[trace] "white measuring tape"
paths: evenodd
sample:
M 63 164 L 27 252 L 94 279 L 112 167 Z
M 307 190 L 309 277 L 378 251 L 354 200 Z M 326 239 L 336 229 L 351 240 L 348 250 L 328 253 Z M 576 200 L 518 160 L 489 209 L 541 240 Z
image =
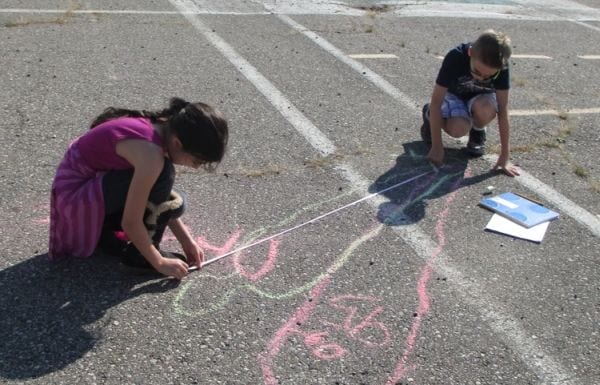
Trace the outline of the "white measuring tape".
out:
M 293 231 L 311 223 L 313 223 L 328 216 L 376 196 L 390 190 L 411 182 L 424 176 L 438 171 L 434 166 L 434 170 L 423 173 L 383 189 L 340 207 L 318 216 L 310 220 L 272 235 L 236 249 L 201 263 L 200 268 L 226 257 L 262 243 L 285 234 Z M 199 269 L 198 266 L 193 266 L 188 269 L 188 273 Z

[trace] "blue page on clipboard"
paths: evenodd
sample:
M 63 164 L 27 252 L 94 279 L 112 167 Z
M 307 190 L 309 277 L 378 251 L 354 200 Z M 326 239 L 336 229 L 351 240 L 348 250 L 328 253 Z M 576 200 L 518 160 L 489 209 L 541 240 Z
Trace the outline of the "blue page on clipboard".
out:
M 558 218 L 559 214 L 543 206 L 512 193 L 508 192 L 489 198 L 485 198 L 480 201 L 480 205 L 489 209 L 528 228 L 544 222 Z

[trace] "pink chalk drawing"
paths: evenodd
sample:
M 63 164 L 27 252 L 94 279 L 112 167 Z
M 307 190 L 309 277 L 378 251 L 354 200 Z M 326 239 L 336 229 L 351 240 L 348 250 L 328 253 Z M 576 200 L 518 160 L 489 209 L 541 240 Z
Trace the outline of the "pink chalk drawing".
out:
M 277 258 L 278 248 L 280 242 L 277 238 L 270 241 L 267 257 L 262 265 L 253 273 L 248 271 L 242 264 L 243 260 L 242 253 L 238 252 L 233 255 L 233 264 L 237 273 L 251 281 L 257 281 L 272 270 L 275 264 Z M 197 242 L 199 246 L 206 250 L 209 250 L 218 255 L 222 255 L 232 250 L 243 231 L 237 229 L 222 246 L 216 246 L 210 243 L 204 237 L 197 237 Z
M 330 279 L 325 277 L 310 293 L 310 299 L 301 306 L 276 333 L 267 345 L 267 349 L 258 355 L 258 361 L 263 372 L 263 379 L 265 384 L 277 384 L 278 382 L 274 376 L 272 366 L 274 359 L 279 353 L 286 340 L 295 334 L 304 338 L 303 342 L 311 351 L 315 358 L 328 361 L 341 358 L 349 352 L 340 344 L 329 340 L 331 335 L 328 331 L 313 331 L 309 332 L 301 330 L 301 325 L 310 318 L 324 290 L 329 283 Z M 378 306 L 366 316 L 357 324 L 353 326 L 353 321 L 358 311 L 358 307 L 341 305 L 340 302 L 351 300 L 355 301 L 380 302 L 379 298 L 364 296 L 344 295 L 333 298 L 328 302 L 331 307 L 344 312 L 346 316 L 342 324 L 338 324 L 325 320 L 321 320 L 322 324 L 337 329 L 343 330 L 347 336 L 356 340 L 371 348 L 386 345 L 390 342 L 390 334 L 387 327 L 381 322 L 373 320 L 377 315 L 383 311 L 383 307 Z M 360 334 L 368 328 L 374 328 L 380 331 L 383 336 L 382 341 L 377 343 L 360 337 Z
M 344 295 L 333 298 L 329 302 L 331 307 L 346 313 L 346 317 L 342 324 L 336 324 L 326 320 L 320 320 L 325 325 L 331 326 L 337 329 L 341 329 L 351 338 L 355 339 L 360 342 L 371 348 L 384 346 L 390 343 L 390 333 L 387 327 L 381 322 L 374 319 L 385 310 L 382 306 L 377 306 L 355 326 L 351 325 L 358 312 L 357 306 L 346 306 L 339 303 L 342 302 L 359 301 L 373 304 L 382 300 L 371 296 Z M 380 332 L 382 341 L 378 342 L 374 342 L 368 339 L 360 337 L 362 333 L 370 328 Z
M 50 207 L 49 203 L 41 203 L 34 207 L 34 211 L 39 215 L 43 213 L 47 215 L 33 219 L 33 222 L 40 225 L 48 225 L 50 222 L 50 216 L 46 214 L 50 211 Z
M 197 280 L 188 280 L 181 285 L 173 304 L 177 314 L 181 316 L 198 316 L 223 309 L 238 292 L 247 290 L 266 300 L 286 300 L 305 293 L 309 298 L 300 305 L 266 343 L 265 348 L 257 357 L 265 385 L 279 384 L 274 367 L 279 355 L 285 354 L 284 346 L 291 340 L 300 340 L 314 359 L 325 361 L 339 360 L 343 357 L 357 358 L 371 350 L 397 346 L 402 353 L 397 362 L 391 362 L 389 375 L 380 379 L 390 385 L 397 383 L 416 367 L 411 361 L 424 320 L 430 309 L 431 304 L 427 288 L 436 258 L 441 254 L 446 244 L 445 226 L 451 205 L 457 194 L 457 190 L 465 176 L 471 175 L 469 170 L 428 178 L 415 185 L 396 206 L 386 207 L 391 215 L 403 215 L 402 211 L 413 203 L 429 196 L 447 181 L 457 177 L 444 201 L 444 206 L 438 216 L 435 227 L 436 247 L 424 264 L 415 286 L 417 297 L 417 307 L 406 338 L 397 335 L 384 323 L 386 310 L 383 305 L 383 299 L 358 293 L 333 293 L 331 298 L 322 298 L 334 275 L 348 260 L 362 243 L 377 236 L 388 223 L 379 223 L 368 229 L 351 243 L 343 252 L 306 282 L 281 293 L 270 292 L 258 286 L 266 276 L 275 273 L 276 263 L 286 238 L 271 239 L 267 250 L 255 250 L 245 256 L 238 252 L 231 256 L 227 275 L 217 275 L 210 271 L 199 271 Z M 234 280 L 227 282 L 228 287 L 220 296 L 201 306 L 193 306 L 202 297 L 190 296 L 191 301 L 183 302 L 190 288 L 201 287 L 200 279 Z M 233 250 L 244 232 L 238 228 L 222 245 L 216 245 L 201 237 L 197 239 L 200 246 L 218 255 L 225 254 Z M 272 226 L 256 230 L 243 240 L 243 244 L 249 244 L 269 230 L 286 226 L 298 215 L 300 211 Z M 319 316 L 314 313 L 318 308 Z
M 315 357 L 324 360 L 331 360 L 339 358 L 346 354 L 347 350 L 335 343 L 327 343 L 326 339 L 328 336 L 328 332 L 320 332 L 306 333 L 298 329 L 297 332 L 303 336 L 305 345 L 312 348 L 312 351 Z
M 258 359 L 263 375 L 263 380 L 266 385 L 274 385 L 279 383 L 273 369 L 273 365 L 287 339 L 294 335 L 304 336 L 304 342 L 307 347 L 312 348 L 313 356 L 318 359 L 329 360 L 338 359 L 350 352 L 332 339 L 332 334 L 327 331 L 317 331 L 305 332 L 299 327 L 312 317 L 317 301 L 324 290 L 323 282 L 328 282 L 334 272 L 330 270 L 328 276 L 321 281 L 311 292 L 311 300 L 300 307 L 276 333 L 267 345 L 266 350 L 259 354 Z M 384 323 L 376 320 L 377 316 L 384 312 L 383 306 L 377 306 L 378 298 L 370 296 L 352 295 L 338 295 L 328 301 L 328 305 L 332 308 L 345 313 L 345 318 L 340 324 L 321 319 L 321 324 L 336 330 L 342 330 L 348 337 L 352 338 L 370 348 L 377 348 L 390 344 L 392 340 L 392 335 Z M 458 192 L 457 189 L 463 179 L 459 178 L 453 185 L 452 192 L 446 197 L 442 211 L 438 215 L 435 228 L 437 245 L 421 271 L 416 287 L 418 303 L 409 333 L 404 343 L 405 347 L 402 356 L 397 363 L 385 383 L 389 385 L 395 384 L 405 377 L 408 372 L 414 370 L 416 366 L 410 363 L 410 358 L 416 346 L 416 341 L 421 329 L 423 321 L 430 308 L 430 300 L 427 291 L 427 285 L 431 275 L 433 263 L 443 250 L 446 243 L 445 226 L 450 207 Z M 354 321 L 358 312 L 358 308 L 350 304 L 354 301 L 366 302 L 375 307 L 367 315 L 356 323 Z M 375 341 L 371 338 L 362 338 L 360 334 L 369 329 L 377 331 L 381 337 L 381 341 Z M 323 355 L 322 351 L 313 348 L 312 342 L 320 348 L 330 347 L 333 354 Z M 464 176 L 470 176 L 470 171 L 466 170 Z
M 215 268 L 201 270 L 194 280 L 188 280 L 181 285 L 173 304 L 176 313 L 185 316 L 200 316 L 206 313 L 216 311 L 225 307 L 237 292 L 247 290 L 265 299 L 280 300 L 294 297 L 309 291 L 324 278 L 343 266 L 350 257 L 354 248 L 376 233 L 365 238 L 361 237 L 351 243 L 351 247 L 335 259 L 324 272 L 319 266 L 314 276 L 294 287 L 289 288 L 282 292 L 276 292 L 265 290 L 258 286 L 266 275 L 273 273 L 282 240 L 281 238 L 274 238 L 270 242 L 267 254 L 259 267 L 252 271 L 245 267 L 240 253 L 233 254 L 231 259 L 226 259 L 222 261 L 233 261 L 230 266 L 231 271 L 225 273 L 221 270 L 219 274 L 215 274 Z M 205 303 L 202 307 L 190 306 L 184 303 L 187 294 L 202 278 L 213 280 L 231 280 L 235 281 L 231 288 L 222 293 L 220 297 L 210 303 Z M 231 251 L 242 232 L 238 230 L 221 246 L 216 246 L 202 237 L 197 238 L 199 245 L 208 251 L 217 251 L 220 255 Z M 271 228 L 279 228 L 288 224 L 301 213 L 308 209 L 304 208 L 272 226 L 255 230 L 243 240 L 244 244 L 250 244 Z M 255 264 L 262 252 L 252 249 L 253 264 Z M 323 202 L 309 206 L 309 209 L 318 208 Z M 340 198 L 349 195 L 350 191 L 336 197 Z M 225 267 L 220 264 L 216 266 Z
M 273 363 L 285 342 L 291 335 L 297 334 L 304 335 L 299 329 L 298 324 L 304 323 L 311 315 L 322 293 L 329 283 L 330 279 L 326 278 L 313 288 L 309 294 L 310 298 L 301 306 L 275 334 L 267 344 L 266 350 L 258 355 L 258 361 L 263 373 L 263 380 L 266 385 L 274 385 L 279 383 L 273 371 Z M 316 335 L 312 334 L 308 339 L 310 346 L 321 346 L 322 338 L 324 334 Z M 343 355 L 343 349 L 333 349 Z
M 287 321 L 275 334 L 267 344 L 266 349 L 258 355 L 257 359 L 262 370 L 264 383 L 268 385 L 278 384 L 278 380 L 274 374 L 273 363 L 287 340 L 295 335 L 303 337 L 304 343 L 311 351 L 315 358 L 323 360 L 332 360 L 341 358 L 348 353 L 348 349 L 331 340 L 332 333 L 325 331 L 303 331 L 301 327 L 312 315 L 325 289 L 329 284 L 331 277 L 344 263 L 345 259 L 338 259 L 327 271 L 326 273 L 310 291 L 309 298 Z M 357 306 L 349 306 L 344 302 L 357 301 L 371 303 L 380 302 L 377 298 L 369 296 L 342 295 L 335 297 L 328 302 L 331 308 L 345 313 L 345 317 L 341 325 L 325 320 L 321 320 L 322 325 L 331 327 L 333 331 L 342 330 L 350 338 L 357 340 L 370 347 L 386 345 L 390 339 L 390 334 L 387 327 L 374 318 L 383 311 L 383 307 L 378 306 L 354 326 L 353 322 L 358 312 Z M 367 230 L 363 235 L 351 243 L 342 255 L 349 256 L 363 243 L 379 234 L 384 225 L 379 224 Z M 382 332 L 383 342 L 376 343 L 360 337 L 361 333 L 369 328 L 375 328 Z
M 46 225 L 50 223 L 50 218 L 48 215 L 47 217 L 39 218 L 34 219 L 34 222 L 38 224 L 42 224 Z
M 204 237 L 198 236 L 196 240 L 197 244 L 205 250 L 209 250 L 213 252 L 218 255 L 227 253 L 234 247 L 241 233 L 240 229 L 236 230 L 222 246 L 216 246 L 208 242 Z
M 278 248 L 280 241 L 277 239 L 273 239 L 269 241 L 269 250 L 267 254 L 267 258 L 260 268 L 254 273 L 248 272 L 246 268 L 242 264 L 242 253 L 240 252 L 236 253 L 233 260 L 236 271 L 243 276 L 254 282 L 258 280 L 270 272 L 274 268 L 275 264 L 277 258 Z
M 445 226 L 450 207 L 458 192 L 457 187 L 462 183 L 463 179 L 458 179 L 454 185 L 453 192 L 445 199 L 443 210 L 439 213 L 435 228 L 435 232 L 437 239 L 437 245 L 432 254 L 422 269 L 417 285 L 418 300 L 418 306 L 415 312 L 415 316 L 410 329 L 410 332 L 405 341 L 405 348 L 402 356 L 396 365 L 392 373 L 386 382 L 386 385 L 393 385 L 399 382 L 407 374 L 408 370 L 415 367 L 407 364 L 415 348 L 417 336 L 419 335 L 424 316 L 429 312 L 430 304 L 430 300 L 427 291 L 427 285 L 429 281 L 433 264 L 439 255 L 441 254 L 446 243 Z M 469 178 L 471 174 L 470 169 L 466 169 L 464 176 Z

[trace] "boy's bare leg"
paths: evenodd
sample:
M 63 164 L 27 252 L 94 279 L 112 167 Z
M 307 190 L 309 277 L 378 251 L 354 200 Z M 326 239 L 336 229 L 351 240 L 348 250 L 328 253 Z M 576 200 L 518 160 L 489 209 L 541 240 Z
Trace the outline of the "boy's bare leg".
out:
M 471 155 L 477 157 L 481 156 L 485 154 L 486 131 L 485 129 L 488 124 L 496 117 L 497 111 L 495 100 L 486 95 L 480 95 L 474 99 L 471 105 L 472 127 L 469 132 L 469 140 L 466 147 L 467 152 Z
M 452 117 L 445 120 L 445 123 L 443 128 L 446 133 L 451 136 L 455 138 L 459 138 L 463 136 L 467 135 L 471 127 L 471 123 L 468 119 L 460 117 Z
M 473 121 L 473 125 L 478 128 L 482 128 L 486 126 L 495 119 L 496 115 L 496 107 L 490 98 L 486 96 L 480 96 L 474 100 L 471 108 L 471 112 Z

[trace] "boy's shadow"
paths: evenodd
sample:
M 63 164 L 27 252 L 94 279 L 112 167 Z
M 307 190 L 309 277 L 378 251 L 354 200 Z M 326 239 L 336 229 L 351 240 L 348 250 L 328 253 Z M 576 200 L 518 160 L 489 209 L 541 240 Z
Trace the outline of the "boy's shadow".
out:
M 465 178 L 464 174 L 467 167 L 469 158 L 462 149 L 445 148 L 444 166 L 436 172 L 432 172 L 420 178 L 382 193 L 389 201 L 381 204 L 378 209 L 377 217 L 380 222 L 391 226 L 406 225 L 418 222 L 424 217 L 428 200 L 441 197 L 463 187 L 481 182 L 500 173 L 499 171 L 490 171 L 476 176 Z M 434 170 L 426 158 L 428 148 L 420 141 L 403 143 L 404 151 L 396 160 L 396 165 L 379 177 L 368 189 L 372 193 L 383 190 L 420 174 Z
M 0 378 L 21 380 L 39 377 L 65 367 L 83 356 L 92 349 L 101 336 L 102 326 L 95 323 L 113 306 L 144 293 L 164 292 L 177 286 L 177 281 L 163 279 L 156 281 L 157 276 L 135 276 L 115 269 L 117 263 L 108 256 L 96 256 L 82 260 L 74 259 L 54 264 L 47 261 L 47 254 L 42 254 L 0 271 Z M 144 282 L 148 284 L 137 287 Z

